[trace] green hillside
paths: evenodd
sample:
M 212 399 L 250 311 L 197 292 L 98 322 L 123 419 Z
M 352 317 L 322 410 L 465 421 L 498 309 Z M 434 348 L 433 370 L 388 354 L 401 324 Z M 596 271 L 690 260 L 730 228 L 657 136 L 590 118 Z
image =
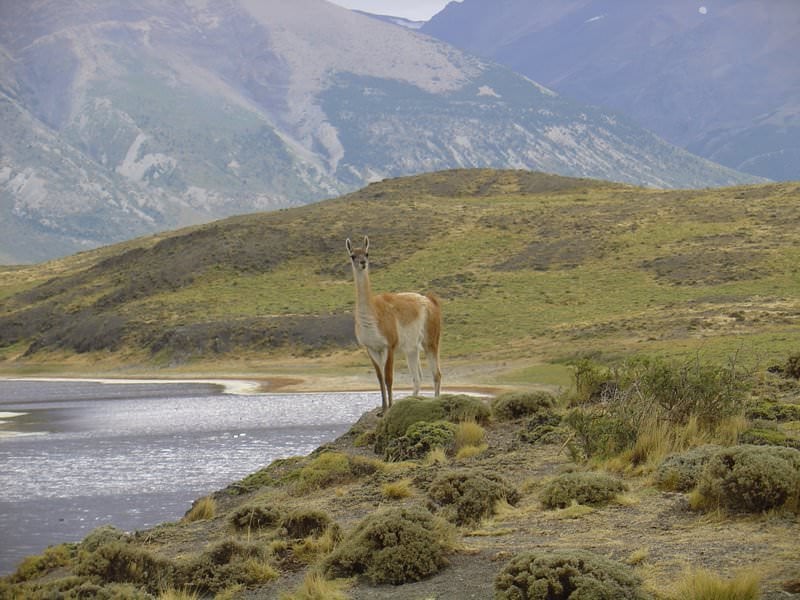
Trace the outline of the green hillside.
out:
M 631 354 L 699 354 L 715 358 L 735 355 L 762 365 L 797 349 L 800 330 L 800 184 L 790 183 L 692 191 L 663 191 L 520 171 L 456 170 L 382 181 L 344 197 L 294 209 L 244 216 L 137 240 L 38 265 L 2 269 L 0 283 L 0 370 L 88 369 L 110 372 L 122 366 L 143 369 L 257 370 L 291 359 L 319 369 L 363 368 L 352 331 L 353 285 L 343 240 L 369 234 L 374 291 L 433 291 L 444 299 L 443 360 L 452 366 L 485 364 L 495 382 L 519 382 L 538 377 L 559 379 L 557 366 L 583 354 L 612 359 Z

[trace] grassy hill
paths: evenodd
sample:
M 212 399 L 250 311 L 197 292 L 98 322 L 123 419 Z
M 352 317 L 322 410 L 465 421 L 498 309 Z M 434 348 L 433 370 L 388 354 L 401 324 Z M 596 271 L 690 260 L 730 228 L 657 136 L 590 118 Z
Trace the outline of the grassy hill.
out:
M 755 362 L 781 359 L 797 347 L 800 326 L 800 184 L 788 183 L 690 191 L 663 191 L 520 171 L 456 170 L 382 181 L 347 196 L 299 208 L 239 217 L 132 241 L 33 266 L 2 268 L 0 279 L 0 370 L 131 370 L 260 372 L 281 364 L 338 373 L 359 372 L 366 367 L 352 335 L 353 285 L 343 240 L 370 235 L 373 288 L 377 291 L 434 291 L 444 299 L 443 359 L 455 378 L 470 383 L 465 365 L 485 383 L 564 382 L 564 362 L 585 355 L 613 359 L 633 354 L 732 356 Z

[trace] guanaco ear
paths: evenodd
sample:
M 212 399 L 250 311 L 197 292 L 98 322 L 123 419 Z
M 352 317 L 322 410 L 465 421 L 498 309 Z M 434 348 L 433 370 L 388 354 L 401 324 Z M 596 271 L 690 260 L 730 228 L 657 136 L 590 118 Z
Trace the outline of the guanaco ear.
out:
M 369 247 L 369 240 L 367 236 L 365 234 L 364 241 L 364 251 L 367 252 Z
M 346 248 L 348 252 L 348 253 L 352 254 L 352 248 L 351 241 L 348 237 L 346 240 Z

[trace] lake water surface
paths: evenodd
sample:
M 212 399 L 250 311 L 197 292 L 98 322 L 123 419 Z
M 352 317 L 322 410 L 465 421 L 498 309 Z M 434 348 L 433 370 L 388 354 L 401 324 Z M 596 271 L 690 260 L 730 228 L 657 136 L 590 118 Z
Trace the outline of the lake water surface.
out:
M 49 545 L 82 539 L 91 529 L 109 523 L 128 532 L 181 518 L 194 499 L 224 487 L 284 456 L 304 455 L 345 432 L 365 412 L 381 404 L 377 393 L 254 394 L 225 393 L 222 386 L 202 383 L 39 381 L 0 379 L 0 574 L 10 573 L 24 556 L 40 552 Z

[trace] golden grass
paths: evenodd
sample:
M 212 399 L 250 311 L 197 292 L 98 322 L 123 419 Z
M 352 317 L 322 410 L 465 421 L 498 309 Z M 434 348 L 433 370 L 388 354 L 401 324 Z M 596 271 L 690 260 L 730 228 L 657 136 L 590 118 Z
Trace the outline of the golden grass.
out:
M 755 571 L 743 571 L 731 579 L 724 579 L 707 570 L 701 569 L 693 569 L 686 572 L 670 594 L 670 598 L 677 600 L 758 600 L 760 596 L 760 577 Z
M 351 582 L 347 580 L 327 580 L 318 571 L 312 571 L 307 574 L 299 587 L 294 592 L 281 594 L 280 600 L 348 600 L 349 596 L 345 591 L 351 586 Z
M 217 508 L 216 500 L 212 497 L 208 496 L 199 499 L 194 503 L 192 507 L 183 518 L 182 521 L 187 523 L 192 522 L 207 520 L 214 518 Z
M 455 447 L 457 451 L 470 446 L 477 447 L 483 445 L 486 439 L 486 433 L 483 427 L 473 420 L 466 420 L 456 424 L 455 439 Z
M 423 466 L 445 465 L 450 462 L 445 451 L 441 448 L 435 448 L 426 455 L 422 461 Z
M 476 446 L 472 445 L 461 447 L 456 453 L 455 458 L 461 460 L 466 460 L 472 458 L 481 454 L 488 449 L 488 444 L 481 444 Z
M 411 479 L 402 479 L 397 481 L 382 484 L 381 489 L 381 493 L 385 498 L 393 500 L 398 500 L 410 497 L 414 495 L 414 492 Z

